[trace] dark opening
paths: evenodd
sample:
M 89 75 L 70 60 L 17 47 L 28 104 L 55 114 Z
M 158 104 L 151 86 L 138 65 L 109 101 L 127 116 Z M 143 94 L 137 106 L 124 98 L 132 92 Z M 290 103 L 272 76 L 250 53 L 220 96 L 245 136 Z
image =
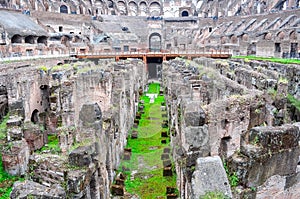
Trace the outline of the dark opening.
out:
M 147 60 L 147 65 L 148 69 L 149 79 L 154 79 L 161 78 L 162 62 L 162 58 L 152 57 L 148 57 Z
M 36 108 L 32 113 L 31 118 L 31 122 L 35 123 L 34 124 L 38 123 L 39 119 L 38 118 L 38 114 L 39 112 Z
M 298 43 L 291 43 L 291 47 L 290 56 L 292 58 L 296 58 L 297 56 Z
M 256 55 L 256 45 L 257 44 L 253 43 L 249 45 L 247 49 L 247 55 Z
M 125 45 L 124 48 L 123 46 L 124 52 L 128 52 L 129 50 L 129 46 Z
M 183 11 L 181 15 L 183 17 L 188 17 L 189 15 L 190 14 L 186 11 Z
M 67 14 L 68 13 L 68 9 L 67 6 L 63 5 L 60 7 L 60 13 L 66 13 Z
M 25 37 L 25 43 L 34 44 L 34 37 L 30 35 L 30 36 Z
M 227 157 L 228 147 L 229 143 L 230 145 L 230 140 L 233 139 L 229 136 L 228 136 L 221 138 L 220 148 L 219 149 L 219 153 L 220 157 L 225 158 Z
M 22 43 L 22 37 L 19 35 L 14 35 L 11 39 L 11 43 Z
M 275 43 L 275 52 L 281 52 L 281 47 L 280 43 Z
M 50 102 L 49 98 L 50 94 L 50 87 L 47 85 L 41 85 L 40 87 L 41 91 L 41 95 L 42 101 L 41 100 L 42 110 L 44 110 L 45 112 L 48 111 L 50 108 Z
M 209 27 L 209 32 L 212 32 L 212 27 Z
M 109 8 L 113 8 L 114 4 L 113 6 L 113 1 L 109 0 L 108 1 L 108 6 Z
M 59 32 L 63 32 L 63 27 L 61 26 L 59 26 Z
M 149 50 L 152 52 L 160 52 L 161 48 L 161 35 L 158 33 L 152 33 L 149 38 Z
M 47 45 L 47 37 L 45 36 L 40 36 L 39 38 L 38 36 L 37 43 L 41 43 Z

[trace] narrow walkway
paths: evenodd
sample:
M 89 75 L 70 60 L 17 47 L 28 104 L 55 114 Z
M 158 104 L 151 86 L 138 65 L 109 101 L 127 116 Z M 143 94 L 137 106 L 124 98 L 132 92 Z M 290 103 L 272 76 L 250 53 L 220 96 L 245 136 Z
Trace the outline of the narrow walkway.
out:
M 131 155 L 130 160 L 124 160 L 123 160 L 121 168 L 127 177 L 125 183 L 126 192 L 137 195 L 142 199 L 166 198 L 167 195 L 166 190 L 167 187 L 176 187 L 176 176 L 171 165 L 172 163 L 169 144 L 170 140 L 168 133 L 167 115 L 165 107 L 165 101 L 164 97 L 160 92 L 160 84 L 154 83 L 149 85 L 148 92 L 141 97 L 139 105 L 139 111 L 136 118 L 135 123 L 129 138 L 128 139 L 127 151 L 131 151 Z M 129 158 L 124 156 L 124 159 L 128 159 Z

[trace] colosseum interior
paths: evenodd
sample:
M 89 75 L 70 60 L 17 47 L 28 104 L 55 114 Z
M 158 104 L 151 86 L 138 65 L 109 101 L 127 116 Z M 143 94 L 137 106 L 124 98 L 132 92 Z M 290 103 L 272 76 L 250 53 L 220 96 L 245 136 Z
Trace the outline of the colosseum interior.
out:
M 88 0 L 0 0 L 0 164 L 0 199 L 8 199 L 209 199 L 300 199 L 300 0 Z

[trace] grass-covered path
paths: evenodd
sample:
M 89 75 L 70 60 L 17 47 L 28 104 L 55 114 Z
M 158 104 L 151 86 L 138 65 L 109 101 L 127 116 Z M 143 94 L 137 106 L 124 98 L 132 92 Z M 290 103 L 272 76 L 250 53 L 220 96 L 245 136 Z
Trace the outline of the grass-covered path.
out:
M 129 135 L 127 147 L 131 149 L 132 153 L 130 160 L 123 160 L 121 165 L 122 171 L 127 177 L 125 183 L 126 192 L 138 195 L 140 198 L 145 199 L 166 198 L 166 187 L 176 187 L 176 177 L 174 171 L 172 176 L 163 176 L 163 162 L 161 158 L 165 148 L 169 148 L 169 137 L 161 137 L 162 132 L 168 132 L 168 127 L 162 127 L 163 120 L 167 120 L 166 112 L 162 106 L 165 102 L 164 96 L 159 94 L 160 92 L 160 85 L 156 83 L 149 84 L 148 92 L 143 95 L 140 100 L 145 103 L 139 103 L 139 107 L 143 106 L 143 111 L 140 112 L 141 117 L 137 128 L 132 128 L 131 134 L 135 131 L 137 132 L 138 138 L 133 138 Z M 146 96 L 149 95 L 157 95 L 154 101 Z M 166 140 L 166 144 L 165 142 L 161 140 Z

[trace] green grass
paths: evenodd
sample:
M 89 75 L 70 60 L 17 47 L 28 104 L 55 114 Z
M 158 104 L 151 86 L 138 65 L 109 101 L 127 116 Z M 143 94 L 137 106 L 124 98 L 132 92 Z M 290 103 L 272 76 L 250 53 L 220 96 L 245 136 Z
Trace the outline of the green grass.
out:
M 298 109 L 299 112 L 300 110 L 300 100 L 297 100 L 293 95 L 289 94 L 288 94 L 287 98 L 290 103 Z
M 40 152 L 48 150 L 51 152 L 49 153 L 57 154 L 61 152 L 59 145 L 59 141 L 57 135 L 48 135 L 48 144 L 42 147 L 39 151 Z
M 161 155 L 163 152 L 163 148 L 169 146 L 169 137 L 167 140 L 167 144 L 161 144 L 161 134 L 162 131 L 168 131 L 168 128 L 162 128 L 161 124 L 163 120 L 168 119 L 162 117 L 162 113 L 166 113 L 161 110 L 161 103 L 165 101 L 163 96 L 159 96 L 155 99 L 154 103 L 150 104 L 150 99 L 144 95 L 140 99 L 144 101 L 144 114 L 141 115 L 141 118 L 137 129 L 131 129 L 138 131 L 138 139 L 131 139 L 129 135 L 127 142 L 127 148 L 131 148 L 132 152 L 131 159 L 127 161 L 123 160 L 120 167 L 129 169 L 129 171 L 123 171 L 127 176 L 125 183 L 126 191 L 133 194 L 138 194 L 140 198 L 147 199 L 152 199 L 158 196 L 166 196 L 166 186 L 176 187 L 176 176 L 174 172 L 172 177 L 163 177 L 163 165 L 161 159 Z M 148 93 L 159 94 L 160 88 L 160 84 L 154 83 L 149 85 Z M 133 171 L 138 173 L 134 173 L 134 180 L 130 180 Z
M 277 58 L 268 58 L 264 57 L 248 56 L 234 56 L 231 58 L 245 59 L 245 61 L 252 60 L 267 61 L 279 63 L 284 64 L 300 64 L 300 60 L 295 59 L 291 59 Z
M 158 83 L 151 83 L 153 84 L 149 84 L 149 85 L 147 93 L 152 94 L 159 94 L 160 88 L 160 84 Z
M 18 180 L 22 180 L 21 178 L 9 175 L 7 172 L 6 173 L 3 167 L 2 160 L 2 156 L 0 153 L 0 199 L 5 199 L 9 198 L 10 193 L 12 190 L 13 183 Z
M 229 197 L 225 196 L 223 193 L 219 192 L 207 192 L 204 196 L 200 196 L 200 199 L 229 199 Z
M 14 182 L 18 180 L 22 180 L 21 178 L 9 175 L 4 169 L 2 161 L 2 153 L 0 153 L 0 199 L 8 199 Z M 6 124 L 9 118 L 9 114 L 7 114 L 2 120 L 2 121 L 0 124 L 0 147 L 2 152 L 2 143 L 6 142 L 5 141 L 4 139 L 6 138 L 7 126 Z
M 0 124 L 0 140 L 4 140 L 2 139 L 6 138 L 7 125 L 6 124 L 9 118 L 9 114 L 7 114 L 2 120 L 2 122 Z

